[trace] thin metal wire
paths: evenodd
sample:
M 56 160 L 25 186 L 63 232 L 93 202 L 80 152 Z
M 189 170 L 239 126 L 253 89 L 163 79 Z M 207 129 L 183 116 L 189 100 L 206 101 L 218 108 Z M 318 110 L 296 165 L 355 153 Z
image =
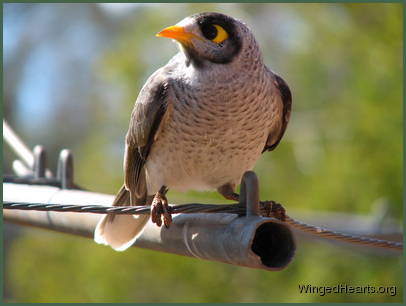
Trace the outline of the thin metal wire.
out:
M 90 205 L 60 204 L 31 203 L 25 202 L 17 202 L 3 201 L 3 209 L 35 210 L 40 211 L 74 212 L 105 214 L 109 213 L 114 214 L 150 214 L 150 206 L 116 206 Z M 222 212 L 224 213 L 245 214 L 245 207 L 233 204 L 215 205 L 217 204 L 205 204 L 191 203 L 193 204 L 175 205 L 170 205 L 169 212 L 173 214 L 182 213 L 198 213 L 196 212 L 213 213 Z
M 97 205 L 70 205 L 18 202 L 13 202 L 5 201 L 3 204 L 3 209 L 38 210 L 40 211 L 75 212 L 104 214 L 108 213 L 113 214 L 150 214 L 150 206 L 114 206 L 116 207 Z M 322 238 L 343 241 L 354 244 L 398 250 L 403 251 L 403 243 L 366 237 L 338 232 L 303 223 L 288 216 L 285 216 L 285 222 L 292 227 L 299 230 L 313 234 Z M 232 204 L 202 204 L 193 203 L 181 205 L 170 205 L 169 211 L 174 214 L 179 213 L 229 213 L 242 215 L 245 214 L 245 207 L 240 205 Z M 261 214 L 268 217 L 275 217 L 270 210 L 270 208 L 263 204 L 267 202 L 260 202 Z
M 366 237 L 338 232 L 323 228 L 303 223 L 288 216 L 286 216 L 285 222 L 291 226 L 299 230 L 313 234 L 322 238 L 334 240 L 343 241 L 354 244 L 371 246 L 372 247 L 379 247 L 388 249 L 403 250 L 403 243 L 399 242 L 392 241 Z

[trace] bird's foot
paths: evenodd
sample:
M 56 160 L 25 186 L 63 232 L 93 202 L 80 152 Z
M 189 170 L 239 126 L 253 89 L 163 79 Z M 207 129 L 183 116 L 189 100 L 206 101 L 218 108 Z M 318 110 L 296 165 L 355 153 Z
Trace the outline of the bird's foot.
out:
M 152 222 L 157 224 L 157 226 L 161 227 L 162 223 L 162 214 L 165 227 L 168 228 L 172 222 L 172 218 L 169 207 L 167 197 L 166 199 L 165 193 L 160 190 L 155 195 L 151 205 L 151 218 Z
M 260 201 L 260 207 L 262 216 L 267 217 L 273 217 L 282 221 L 286 221 L 286 211 L 282 205 L 274 201 Z M 234 186 L 230 184 L 225 184 L 217 189 L 219 193 L 223 195 L 226 199 L 235 201 L 239 202 L 239 194 L 235 193 L 234 190 Z
M 233 192 L 233 193 L 228 194 L 224 196 L 226 199 L 234 201 L 239 202 L 239 194 Z
M 217 189 L 219 193 L 225 197 L 226 199 L 238 202 L 239 200 L 239 194 L 235 193 L 234 190 L 234 186 L 230 184 L 226 184 L 224 185 L 223 185 Z
M 282 205 L 274 201 L 260 201 L 261 211 L 263 216 L 268 217 L 273 217 L 282 221 L 285 221 L 286 217 L 286 211 Z

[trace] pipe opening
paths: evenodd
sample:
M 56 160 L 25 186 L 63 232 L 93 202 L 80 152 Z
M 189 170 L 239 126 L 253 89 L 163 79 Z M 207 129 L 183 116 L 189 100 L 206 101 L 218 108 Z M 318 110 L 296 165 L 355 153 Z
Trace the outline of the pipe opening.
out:
M 270 268 L 281 268 L 287 265 L 293 257 L 295 249 L 295 243 L 292 234 L 288 228 L 284 225 L 272 222 L 270 222 L 261 224 L 257 229 L 251 246 L 252 251 L 260 257 L 262 264 Z

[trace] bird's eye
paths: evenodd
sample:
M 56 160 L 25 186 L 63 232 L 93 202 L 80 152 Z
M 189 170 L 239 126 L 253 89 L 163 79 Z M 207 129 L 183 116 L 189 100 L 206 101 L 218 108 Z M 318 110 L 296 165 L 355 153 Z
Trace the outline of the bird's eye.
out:
M 202 27 L 202 30 L 204 37 L 216 43 L 221 43 L 224 41 L 228 38 L 228 34 L 224 29 L 224 28 L 216 24 L 207 24 Z

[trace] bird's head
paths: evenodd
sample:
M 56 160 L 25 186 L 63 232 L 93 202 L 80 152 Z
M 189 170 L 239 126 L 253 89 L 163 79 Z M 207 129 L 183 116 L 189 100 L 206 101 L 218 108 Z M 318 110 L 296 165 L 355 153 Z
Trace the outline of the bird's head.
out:
M 251 49 L 258 47 L 251 32 L 245 24 L 229 16 L 218 13 L 201 13 L 187 17 L 175 25 L 165 28 L 156 36 L 174 39 L 180 44 L 181 50 L 186 56 L 188 64 L 191 63 L 198 67 L 203 67 L 205 63 L 226 64 L 233 62 L 241 53 L 244 46 L 251 45 Z

